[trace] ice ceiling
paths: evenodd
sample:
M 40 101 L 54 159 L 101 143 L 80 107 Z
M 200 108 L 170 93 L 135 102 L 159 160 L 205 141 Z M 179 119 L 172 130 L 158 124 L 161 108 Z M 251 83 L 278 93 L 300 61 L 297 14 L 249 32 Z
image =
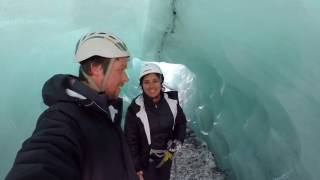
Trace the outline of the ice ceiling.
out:
M 224 0 L 102 0 L 81 1 L 77 0 L 0 0 L 0 62 L 2 73 L 1 77 L 0 114 L 0 180 L 4 177 L 11 166 L 16 153 L 24 139 L 31 134 L 39 114 L 46 108 L 41 99 L 41 86 L 52 75 L 58 73 L 68 73 L 77 74 L 77 66 L 72 60 L 75 43 L 81 35 L 90 31 L 106 31 L 115 33 L 127 42 L 133 57 L 128 73 L 131 80 L 124 89 L 123 96 L 127 102 L 139 93 L 137 75 L 142 61 L 161 61 L 177 65 L 162 64 L 166 70 L 165 77 L 169 86 L 180 91 L 180 97 L 189 120 L 188 125 L 195 130 L 199 138 L 205 141 L 215 155 L 219 166 L 228 173 L 230 179 L 252 180 L 263 179 L 287 180 L 316 179 L 320 176 L 320 142 L 319 123 L 320 111 L 320 0 L 242 0 L 238 1 Z

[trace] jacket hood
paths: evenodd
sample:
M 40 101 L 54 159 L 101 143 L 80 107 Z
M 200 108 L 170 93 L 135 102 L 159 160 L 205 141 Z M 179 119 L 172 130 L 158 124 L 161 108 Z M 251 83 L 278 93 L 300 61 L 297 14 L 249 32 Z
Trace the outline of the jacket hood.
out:
M 110 105 L 116 106 L 122 99 L 120 98 L 113 100 L 109 99 L 103 92 L 98 92 L 85 85 L 79 81 L 78 77 L 70 75 L 57 74 L 59 75 L 55 75 L 47 81 L 43 87 L 42 92 L 44 103 L 49 106 L 50 106 L 58 102 L 75 102 L 81 105 L 89 106 L 93 103 L 99 106 L 100 108 L 105 109 Z
M 107 114 L 111 118 L 113 122 L 120 123 L 121 119 L 122 109 L 123 102 L 121 98 L 115 99 L 116 100 L 110 99 L 103 93 L 100 93 L 83 84 L 77 77 L 70 75 L 57 74 L 50 78 L 44 85 L 42 91 L 43 100 L 46 105 L 51 106 L 59 102 L 70 102 L 89 109 Z
M 59 74 L 57 75 L 55 75 L 45 82 L 45 83 L 42 89 L 42 94 L 43 100 L 46 105 L 50 106 L 58 102 L 76 102 L 77 100 L 78 99 L 70 96 L 66 93 L 66 89 L 70 88 L 70 79 L 75 78 L 77 78 L 71 75 L 67 75 Z

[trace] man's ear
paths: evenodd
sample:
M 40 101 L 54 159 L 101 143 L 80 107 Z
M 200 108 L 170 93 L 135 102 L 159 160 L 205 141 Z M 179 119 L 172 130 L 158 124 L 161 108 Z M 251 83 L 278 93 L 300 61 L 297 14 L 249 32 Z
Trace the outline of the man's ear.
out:
M 101 73 L 101 71 L 103 71 L 101 64 L 93 63 L 91 63 L 90 66 L 90 75 L 95 77 L 100 75 Z

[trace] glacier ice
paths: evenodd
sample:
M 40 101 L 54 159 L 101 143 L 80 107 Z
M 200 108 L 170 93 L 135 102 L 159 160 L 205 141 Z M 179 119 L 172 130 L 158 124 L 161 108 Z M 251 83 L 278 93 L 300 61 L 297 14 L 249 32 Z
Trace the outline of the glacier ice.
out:
M 47 78 L 56 73 L 77 73 L 77 66 L 72 61 L 73 48 L 79 36 L 89 31 L 110 31 L 115 33 L 126 41 L 134 57 L 128 71 L 131 79 L 124 89 L 123 97 L 127 102 L 140 92 L 137 81 L 137 74 L 142 60 L 174 63 L 173 67 L 166 64 L 165 70 L 176 70 L 167 73 L 170 86 L 181 91 L 181 99 L 190 125 L 215 155 L 218 165 L 229 174 L 230 179 L 273 179 L 277 180 L 306 179 L 319 179 L 320 158 L 317 156 L 320 151 L 319 135 L 320 79 L 320 34 L 320 2 L 315 0 L 260 0 L 223 1 L 209 0 L 161 0 L 119 0 L 115 1 L 95 0 L 88 2 L 76 0 L 65 1 L 61 0 L 52 1 L 46 0 L 31 1 L 0 0 L 1 66 L 2 68 L 0 106 L 0 179 L 4 177 L 11 165 L 15 155 L 24 139 L 31 134 L 39 114 L 46 108 L 41 101 L 41 86 Z

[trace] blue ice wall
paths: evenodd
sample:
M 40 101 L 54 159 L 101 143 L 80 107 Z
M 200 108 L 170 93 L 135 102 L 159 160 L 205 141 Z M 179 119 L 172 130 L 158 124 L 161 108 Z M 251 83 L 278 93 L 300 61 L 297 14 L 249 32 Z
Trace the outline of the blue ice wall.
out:
M 198 134 L 209 143 L 209 147 L 216 153 L 219 162 L 222 167 L 229 171 L 231 179 L 318 179 L 319 175 L 320 161 L 318 154 L 320 147 L 318 140 L 320 136 L 317 132 L 320 124 L 318 121 L 320 113 L 319 108 L 320 99 L 319 88 L 320 75 L 319 70 L 320 42 L 319 27 L 320 3 L 316 1 L 301 0 L 297 1 L 259 0 L 224 1 L 206 0 L 193 1 L 189 0 L 173 0 L 169 1 L 151 1 L 150 5 L 143 49 L 144 55 L 184 64 L 197 75 L 196 82 L 198 96 L 192 106 L 187 107 L 189 116 L 192 120 L 191 126 L 198 130 Z M 159 25 L 159 21 L 168 23 Z
M 0 66 L 2 70 L 0 96 L 0 171 L 1 180 L 11 166 L 16 153 L 24 139 L 32 133 L 37 117 L 46 108 L 41 101 L 41 87 L 45 80 L 55 73 L 77 73 L 77 66 L 72 60 L 74 46 L 79 36 L 86 32 L 99 30 L 113 32 L 126 41 L 134 56 L 144 60 L 163 61 L 185 65 L 195 76 L 190 79 L 184 71 L 172 76 L 176 76 L 176 85 L 183 80 L 188 87 L 184 108 L 189 120 L 189 124 L 209 146 L 211 151 L 215 153 L 219 165 L 230 174 L 230 179 L 275 179 L 279 180 L 304 179 L 319 179 L 320 159 L 318 155 L 320 151 L 319 135 L 320 75 L 320 50 L 320 0 L 248 0 L 234 1 L 200 0 L 196 1 L 186 0 L 125 0 L 110 1 L 102 0 L 94 0 L 86 2 L 75 0 L 66 1 L 32 0 L 0 0 Z M 128 72 L 132 80 L 128 84 L 123 95 L 128 102 L 139 90 L 135 81 L 139 67 L 139 60 L 137 64 L 132 63 Z
M 1 82 L 0 97 L 0 179 L 4 179 L 4 177 L 12 165 L 15 155 L 25 138 L 30 136 L 33 130 L 39 114 L 46 108 L 41 99 L 41 89 L 44 82 L 52 75 L 58 73 L 68 73 L 77 74 L 78 68 L 77 64 L 73 62 L 73 54 L 75 45 L 79 37 L 89 31 L 108 31 L 113 32 L 126 41 L 133 54 L 139 54 L 141 43 L 142 32 L 144 25 L 146 9 L 147 3 L 143 0 L 134 0 L 130 1 L 126 0 L 109 1 L 101 0 L 86 1 L 62 0 L 21 0 L 17 1 L 7 0 L 0 0 L 0 63 L 1 71 L 0 82 Z

